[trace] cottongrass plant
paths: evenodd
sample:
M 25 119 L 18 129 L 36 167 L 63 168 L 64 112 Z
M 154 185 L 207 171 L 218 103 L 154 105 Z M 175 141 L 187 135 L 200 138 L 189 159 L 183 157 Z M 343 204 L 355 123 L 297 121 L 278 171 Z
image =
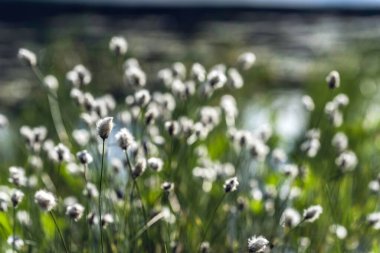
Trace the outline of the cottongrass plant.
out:
M 360 214 L 353 199 L 346 196 L 341 202 L 343 192 L 353 193 L 363 184 L 353 181 L 354 176 L 365 182 L 364 188 L 376 196 L 380 191 L 380 181 L 377 175 L 359 177 L 361 173 L 368 173 L 355 142 L 351 140 L 352 129 L 346 126 L 345 112 L 352 101 L 342 92 L 345 85 L 345 76 L 334 70 L 327 75 L 325 85 L 319 88 L 328 91 L 328 99 L 322 102 L 305 93 L 300 99 L 299 104 L 311 119 L 301 137 L 294 139 L 289 146 L 281 140 L 274 125 L 266 124 L 254 129 L 245 129 L 241 122 L 240 97 L 234 96 L 246 91 L 248 81 L 245 77 L 256 71 L 256 55 L 250 52 L 243 53 L 234 61 L 212 66 L 200 63 L 176 62 L 160 69 L 155 77 L 146 72 L 146 63 L 128 56 L 133 49 L 124 37 L 116 36 L 109 41 L 110 58 L 120 72 L 119 80 L 124 86 L 119 88 L 117 97 L 107 93 L 96 96 L 94 84 L 97 76 L 91 73 L 91 67 L 78 63 L 70 67 L 65 77 L 71 91 L 66 92 L 59 75 L 43 75 L 39 65 L 42 60 L 28 49 L 19 49 L 18 58 L 33 71 L 48 96 L 49 107 L 56 133 L 43 126 L 22 126 L 18 132 L 25 144 L 26 162 L 9 166 L 8 184 L 16 189 L 0 186 L 0 211 L 5 213 L 12 209 L 11 227 L 0 215 L 1 231 L 13 250 L 18 252 L 51 251 L 53 244 L 51 226 L 57 231 L 65 252 L 141 252 L 305 252 L 308 248 L 319 252 L 355 251 L 355 237 L 350 234 L 364 224 L 375 231 L 380 229 L 380 215 L 374 204 L 366 205 Z M 67 98 L 68 106 L 73 106 L 77 114 L 62 118 L 58 96 Z M 0 132 L 12 125 L 12 121 L 0 113 Z M 50 215 L 51 221 L 45 219 L 44 212 Z

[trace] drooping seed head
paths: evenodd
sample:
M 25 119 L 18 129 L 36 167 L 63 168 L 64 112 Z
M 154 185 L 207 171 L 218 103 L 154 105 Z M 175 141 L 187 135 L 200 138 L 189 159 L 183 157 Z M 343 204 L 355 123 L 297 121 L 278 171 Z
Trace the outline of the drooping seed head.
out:
M 18 58 L 20 61 L 28 66 L 33 67 L 37 65 L 37 58 L 35 54 L 31 51 L 27 49 L 23 48 L 20 48 L 18 51 Z

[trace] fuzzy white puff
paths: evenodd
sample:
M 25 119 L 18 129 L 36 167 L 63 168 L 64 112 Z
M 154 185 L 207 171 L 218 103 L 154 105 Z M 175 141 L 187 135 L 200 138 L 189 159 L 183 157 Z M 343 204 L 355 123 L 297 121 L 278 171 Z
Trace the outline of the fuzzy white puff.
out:
M 54 209 L 56 205 L 57 205 L 56 200 L 53 194 L 47 191 L 43 190 L 40 190 L 36 192 L 34 197 L 35 201 L 40 207 L 42 210 L 48 212 Z
M 113 125 L 113 117 L 106 117 L 104 118 L 99 120 L 96 125 L 98 134 L 103 140 L 108 138 L 111 131 L 112 131 Z

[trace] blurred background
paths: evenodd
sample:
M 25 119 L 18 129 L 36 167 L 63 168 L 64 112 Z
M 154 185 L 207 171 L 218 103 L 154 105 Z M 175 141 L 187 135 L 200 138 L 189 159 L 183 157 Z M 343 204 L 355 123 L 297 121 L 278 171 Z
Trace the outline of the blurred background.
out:
M 197 61 L 208 67 L 221 63 L 232 64 L 241 52 L 253 51 L 257 57 L 255 68 L 247 74 L 245 88 L 239 93 L 239 103 L 243 111 L 244 122 L 250 127 L 273 120 L 271 113 L 280 111 L 274 119 L 280 135 L 284 138 L 292 140 L 304 130 L 306 124 L 301 106 L 300 97 L 307 93 L 312 95 L 318 107 L 325 103 L 323 86 L 325 77 L 330 70 L 337 69 L 342 75 L 342 91 L 351 97 L 349 120 L 356 117 L 354 111 L 362 114 L 364 109 L 377 108 L 375 97 L 378 83 L 380 38 L 380 1 L 372 0 L 355 1 L 351 0 L 316 1 L 298 0 L 211 0 L 207 1 L 191 0 L 185 1 L 163 0 L 78 0 L 14 1 L 1 1 L 0 16 L 0 111 L 17 125 L 21 124 L 18 120 L 23 119 L 25 124 L 34 125 L 43 123 L 34 113 L 48 113 L 44 93 L 31 73 L 20 64 L 16 57 L 18 48 L 25 47 L 37 53 L 44 74 L 54 74 L 64 84 L 67 72 L 80 62 L 88 67 L 94 76 L 93 81 L 95 96 L 107 92 L 112 94 L 120 101 L 126 96 L 125 90 L 120 91 L 122 74 L 108 48 L 108 41 L 112 35 L 123 35 L 129 42 L 129 57 L 137 57 L 148 74 L 149 85 L 156 86 L 156 71 L 171 65 L 174 61 L 183 61 L 189 68 L 191 63 Z M 67 105 L 65 114 L 70 115 L 71 106 Z M 373 113 L 370 120 L 375 120 L 377 114 Z M 24 108 L 35 108 L 34 112 Z

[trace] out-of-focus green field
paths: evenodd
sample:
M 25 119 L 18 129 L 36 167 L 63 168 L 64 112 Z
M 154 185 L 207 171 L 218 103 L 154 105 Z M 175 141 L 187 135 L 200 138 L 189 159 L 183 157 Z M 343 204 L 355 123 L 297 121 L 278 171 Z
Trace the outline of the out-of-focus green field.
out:
M 92 83 L 84 89 L 97 97 L 107 93 L 113 95 L 117 103 L 116 109 L 109 114 L 117 119 L 117 112 L 132 109 L 125 104 L 125 97 L 134 93 L 133 89 L 123 83 L 122 60 L 111 54 L 107 45 L 112 35 L 121 35 L 127 39 L 129 47 L 126 58 L 136 57 L 147 74 L 147 89 L 151 91 L 167 91 L 157 79 L 157 71 L 171 66 L 173 62 L 182 61 L 189 70 L 193 62 L 200 62 L 208 69 L 221 63 L 232 66 L 240 54 L 247 51 L 255 52 L 257 60 L 251 69 L 242 73 L 245 85 L 239 90 L 224 88 L 207 99 L 195 98 L 185 102 L 178 99 L 173 120 L 184 114 L 196 120 L 200 107 L 205 105 L 218 106 L 223 93 L 235 96 L 239 111 L 236 128 L 254 132 L 268 124 L 274 133 L 266 143 L 271 151 L 264 161 L 256 161 L 247 150 L 236 148 L 227 135 L 227 127 L 224 122 L 210 132 L 207 138 L 189 146 L 180 138 L 172 141 L 164 131 L 164 120 L 157 123 L 165 141 L 157 153 L 164 161 L 164 170 L 157 175 L 148 169 L 138 180 L 144 204 L 151 219 L 165 206 L 174 214 L 175 222 L 160 220 L 135 240 L 130 239 L 145 225 L 138 205 L 129 202 L 130 181 L 125 173 L 121 175 L 125 201 L 129 203 L 125 213 L 123 203 L 104 196 L 104 208 L 119 218 L 105 232 L 105 252 L 197 252 L 202 240 L 210 242 L 211 252 L 247 252 L 247 239 L 254 235 L 263 235 L 274 245 L 272 252 L 380 252 L 379 232 L 366 219 L 370 213 L 379 212 L 379 192 L 369 191 L 369 182 L 377 179 L 379 171 L 379 107 L 380 32 L 376 26 L 380 18 L 376 16 L 345 16 L 266 12 L 239 12 L 231 17 L 216 11 L 210 16 L 202 12 L 198 21 L 196 11 L 179 13 L 172 12 L 164 14 L 146 13 L 113 16 L 109 14 L 67 14 L 14 22 L 0 20 L 0 62 L 3 70 L 0 77 L 0 113 L 7 116 L 10 125 L 0 130 L 0 184 L 12 187 L 8 180 L 10 166 L 24 166 L 28 176 L 35 173 L 28 162 L 29 153 L 19 133 L 20 126 L 47 126 L 49 139 L 59 143 L 51 117 L 46 92 L 30 70 L 17 61 L 17 49 L 24 46 L 37 54 L 40 67 L 44 74 L 54 74 L 59 80 L 58 100 L 64 124 L 69 134 L 75 129 L 86 127 L 79 117 L 81 110 L 69 97 L 71 86 L 65 79 L 66 73 L 78 64 L 84 64 L 92 73 Z M 31 214 L 31 225 L 17 224 L 16 232 L 27 244 L 20 252 L 64 252 L 53 223 L 47 214 L 40 212 L 33 201 L 34 191 L 46 187 L 46 182 L 39 179 L 37 187 L 22 187 L 25 196 L 20 208 Z M 223 193 L 224 176 L 216 177 L 210 191 L 205 192 L 203 180 L 191 175 L 202 159 L 197 154 L 197 146 L 206 146 L 212 163 L 230 163 L 234 166 L 240 185 L 237 191 L 227 194 L 219 208 L 214 212 Z M 99 252 L 99 234 L 96 228 L 89 228 L 84 219 L 77 223 L 68 221 L 61 202 L 56 215 L 66 241 L 70 243 L 71 252 Z M 54 193 L 60 201 L 69 196 L 74 196 L 86 206 L 82 195 L 83 185 L 81 178 L 71 175 L 63 164 L 61 178 L 57 178 L 57 166 L 41 154 L 44 161 L 42 170 L 48 174 L 58 190 Z M 349 148 L 358 156 L 358 164 L 353 171 L 342 173 L 336 164 L 337 153 L 330 143 L 336 132 L 344 132 L 349 138 Z M 313 223 L 303 223 L 292 229 L 284 229 L 278 222 L 286 206 L 301 212 L 312 205 L 321 205 L 324 213 Z M 336 128 L 330 124 L 324 112 L 324 105 L 341 92 L 349 97 L 349 105 L 343 109 L 344 123 Z M 290 179 L 273 166 L 271 159 L 275 148 L 282 148 L 288 156 L 286 163 L 299 165 L 307 171 L 306 175 Z M 321 130 L 321 147 L 316 157 L 309 158 L 299 149 L 307 130 L 317 127 Z M 12 207 L 6 212 L 0 212 L 0 251 L 5 252 L 12 247 L 5 242 L 12 233 Z M 115 139 L 108 144 L 106 189 L 114 189 L 114 180 L 110 164 L 111 156 L 120 156 Z M 83 147 L 73 144 L 69 150 L 73 155 L 85 148 L 92 152 L 95 161 L 92 170 L 95 186 L 97 182 L 100 159 L 95 146 Z M 341 86 L 335 90 L 328 89 L 325 78 L 332 69 L 340 72 Z M 174 198 L 164 198 L 159 185 L 166 180 L 175 182 Z M 307 112 L 302 105 L 302 95 L 312 96 L 316 106 L 313 112 Z M 346 238 L 339 238 L 330 230 L 333 224 L 343 225 L 347 231 Z M 297 187 L 300 195 L 293 199 L 283 195 L 287 187 Z M 135 139 L 144 134 L 142 124 L 138 121 Z M 129 225 L 128 234 L 123 233 L 120 227 L 125 218 Z M 124 125 L 116 120 L 113 135 Z M 178 201 L 181 209 L 176 211 L 172 201 Z M 205 228 L 211 219 L 210 231 L 204 236 Z

